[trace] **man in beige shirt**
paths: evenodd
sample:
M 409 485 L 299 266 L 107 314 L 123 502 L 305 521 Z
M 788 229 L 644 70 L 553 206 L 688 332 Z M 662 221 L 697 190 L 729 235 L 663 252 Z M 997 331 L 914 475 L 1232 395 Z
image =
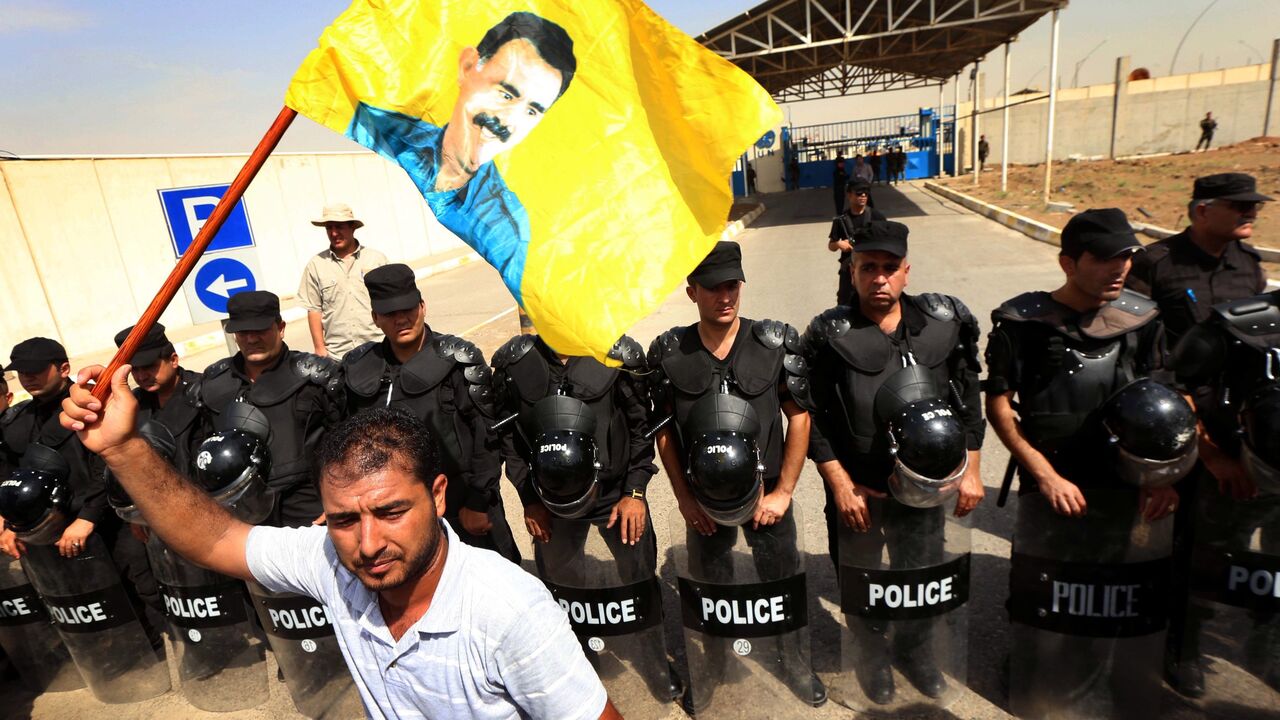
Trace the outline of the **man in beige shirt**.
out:
M 369 296 L 363 280 L 365 272 L 388 263 L 383 253 L 359 244 L 353 233 L 364 224 L 355 218 L 352 209 L 343 203 L 324 206 L 321 218 L 311 224 L 325 228 L 330 247 L 309 259 L 297 294 L 307 310 L 308 324 L 315 354 L 339 360 L 348 352 L 367 341 L 380 339 L 383 333 L 373 324 Z

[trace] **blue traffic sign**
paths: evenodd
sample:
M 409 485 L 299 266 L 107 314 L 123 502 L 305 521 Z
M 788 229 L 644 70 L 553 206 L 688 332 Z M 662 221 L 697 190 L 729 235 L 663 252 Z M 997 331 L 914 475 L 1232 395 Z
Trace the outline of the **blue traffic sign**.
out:
M 158 191 L 176 256 L 181 257 L 188 250 L 197 234 L 212 213 L 217 203 L 228 189 L 228 185 L 208 186 L 171 189 L 162 189 Z M 252 247 L 254 243 L 246 209 L 242 198 L 235 206 L 209 246 L 206 252 L 213 252 L 244 247 Z
M 208 261 L 197 271 L 194 281 L 194 288 L 197 296 L 201 303 L 216 313 L 227 313 L 227 301 L 232 295 L 256 289 L 256 281 L 250 268 L 238 259 L 227 257 L 219 257 Z

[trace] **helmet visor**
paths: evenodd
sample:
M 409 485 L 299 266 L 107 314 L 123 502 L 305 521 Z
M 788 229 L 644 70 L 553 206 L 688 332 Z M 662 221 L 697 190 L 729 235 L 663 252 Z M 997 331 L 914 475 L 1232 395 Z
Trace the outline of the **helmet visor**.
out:
M 1194 439 L 1182 456 L 1166 460 L 1155 460 L 1132 455 L 1117 443 L 1118 470 L 1121 477 L 1125 482 L 1138 487 L 1163 487 L 1171 485 L 1188 474 L 1198 458 L 1198 447 Z
M 967 469 L 968 463 L 967 451 L 958 466 L 943 478 L 930 478 L 913 471 L 895 456 L 895 468 L 889 479 L 889 487 L 895 498 L 904 505 L 917 508 L 927 508 L 939 506 L 958 494 L 960 482 Z

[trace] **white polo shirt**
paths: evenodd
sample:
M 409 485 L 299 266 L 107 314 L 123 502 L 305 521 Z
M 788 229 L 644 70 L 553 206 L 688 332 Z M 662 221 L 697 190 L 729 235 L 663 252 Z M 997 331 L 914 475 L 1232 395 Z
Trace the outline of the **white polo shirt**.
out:
M 246 559 L 253 576 L 268 589 L 310 596 L 324 605 L 370 718 L 546 718 L 550 719 L 599 718 L 608 695 L 572 632 L 566 616 L 540 581 L 492 551 L 470 547 L 459 540 L 447 523 L 439 523 L 448 536 L 448 556 L 429 610 L 397 641 L 390 635 L 376 596 L 342 565 L 324 527 L 287 528 L 255 527 L 248 536 Z

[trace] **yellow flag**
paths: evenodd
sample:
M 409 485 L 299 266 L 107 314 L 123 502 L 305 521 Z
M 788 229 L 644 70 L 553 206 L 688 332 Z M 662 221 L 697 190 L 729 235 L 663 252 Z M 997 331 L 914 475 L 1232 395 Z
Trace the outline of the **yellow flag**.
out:
M 781 119 L 780 109 L 752 78 L 662 19 L 639 0 L 357 0 L 323 34 L 290 83 L 286 105 L 400 164 L 419 188 L 437 218 L 494 266 L 547 343 L 563 354 L 604 357 L 613 344 L 633 324 L 654 310 L 712 248 L 725 225 L 732 198 L 728 177 L 739 154 Z

